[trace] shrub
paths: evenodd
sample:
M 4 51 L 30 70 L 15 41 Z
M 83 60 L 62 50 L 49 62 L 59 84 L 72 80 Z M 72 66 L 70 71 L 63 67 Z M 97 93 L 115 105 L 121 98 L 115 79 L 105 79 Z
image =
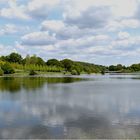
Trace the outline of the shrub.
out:
M 3 76 L 4 73 L 2 69 L 0 67 L 0 76 Z
M 15 72 L 13 68 L 9 63 L 5 63 L 5 64 L 1 66 L 2 71 L 3 69 L 4 74 L 13 74 Z
M 71 73 L 73 75 L 80 75 L 79 72 L 75 71 L 77 70 L 72 70 Z
M 31 70 L 29 74 L 30 75 L 37 75 L 37 73 L 33 70 Z

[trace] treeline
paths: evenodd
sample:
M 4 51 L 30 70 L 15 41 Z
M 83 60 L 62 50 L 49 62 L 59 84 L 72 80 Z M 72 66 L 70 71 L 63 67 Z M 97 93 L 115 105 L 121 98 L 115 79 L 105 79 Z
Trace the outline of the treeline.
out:
M 126 67 L 126 66 L 119 64 L 117 65 L 112 65 L 108 67 L 108 71 L 110 71 L 114 72 L 115 70 L 115 72 L 126 73 L 139 72 L 140 72 L 140 64 L 133 64 L 129 66 Z
M 89 64 L 91 63 L 79 62 L 73 61 L 69 59 L 65 59 L 60 61 L 56 59 L 49 59 L 48 61 L 44 61 L 42 58 L 35 55 L 32 56 L 28 55 L 24 58 L 19 54 L 17 53 L 12 53 L 6 56 L 1 56 L 0 59 L 0 75 L 5 74 L 11 74 L 18 70 L 30 71 L 31 73 L 35 74 L 35 71 L 50 72 L 57 72 L 70 73 L 73 75 L 79 75 L 82 73 L 89 73 L 87 74 L 94 73 L 103 73 L 107 68 L 107 67 L 99 65 Z

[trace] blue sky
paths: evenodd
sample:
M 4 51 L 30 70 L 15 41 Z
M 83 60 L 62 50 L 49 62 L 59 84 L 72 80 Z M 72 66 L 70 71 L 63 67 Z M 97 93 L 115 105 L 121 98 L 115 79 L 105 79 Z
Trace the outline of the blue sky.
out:
M 62 59 L 67 58 L 74 60 L 89 62 L 93 63 L 106 65 L 117 64 L 121 63 L 122 64 L 129 65 L 133 63 L 140 63 L 140 0 L 50 0 L 0 0 L 0 55 L 6 55 L 12 52 L 17 52 L 22 54 L 23 56 L 35 54 L 42 57 L 46 60 L 52 58 Z

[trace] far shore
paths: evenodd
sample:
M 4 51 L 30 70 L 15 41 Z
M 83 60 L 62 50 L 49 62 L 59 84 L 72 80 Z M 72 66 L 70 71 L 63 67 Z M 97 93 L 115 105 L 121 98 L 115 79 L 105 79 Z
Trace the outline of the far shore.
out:
M 29 72 L 25 71 L 20 71 L 22 72 L 16 72 L 12 74 L 5 74 L 1 76 L 0 77 L 71 77 L 75 76 L 73 77 L 77 76 L 75 77 L 80 76 L 86 76 L 84 75 L 88 76 L 87 75 L 89 76 L 98 75 L 102 76 L 107 75 L 140 75 L 140 72 L 123 73 L 114 73 L 116 72 L 112 73 L 107 73 L 103 74 L 99 73 L 90 73 L 92 74 L 83 73 L 79 75 L 72 75 L 72 74 L 68 72 L 64 74 L 63 72 L 43 72 L 37 71 L 37 74 L 35 75 L 29 75 Z

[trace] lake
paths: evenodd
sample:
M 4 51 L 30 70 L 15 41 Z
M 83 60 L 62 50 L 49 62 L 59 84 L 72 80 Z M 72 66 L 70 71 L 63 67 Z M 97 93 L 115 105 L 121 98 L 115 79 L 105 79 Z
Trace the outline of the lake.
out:
M 45 76 L 29 77 L 1 77 L 0 80 L 0 138 L 15 138 L 17 139 L 22 138 L 26 139 L 27 138 L 53 138 L 51 139 L 60 138 L 103 138 L 140 138 L 140 75 L 103 75 L 105 76 L 97 75 L 88 75 L 64 77 L 49 77 Z

